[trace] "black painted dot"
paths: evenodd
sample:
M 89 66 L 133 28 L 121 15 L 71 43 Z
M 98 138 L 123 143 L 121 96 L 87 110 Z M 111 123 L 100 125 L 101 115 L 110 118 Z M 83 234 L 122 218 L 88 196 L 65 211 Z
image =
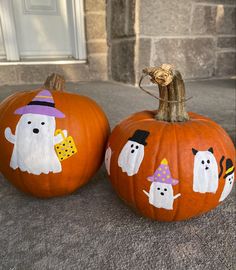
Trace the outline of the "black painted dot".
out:
M 29 124 L 31 124 L 31 121 L 26 122 Z
M 210 162 L 210 160 L 207 160 L 208 165 Z
M 167 188 L 164 188 L 164 191 L 167 191 Z
M 71 156 L 69 155 L 68 153 L 67 157 Z
M 140 147 L 138 146 L 134 147 L 137 149 Z
M 74 153 L 74 151 L 71 152 Z
M 132 149 L 134 145 L 132 143 L 131 147 Z
M 70 147 L 73 148 L 73 146 Z
M 67 152 L 69 150 L 64 150 Z
M 61 152 L 58 153 L 61 154 Z
M 68 142 L 71 143 L 71 141 Z
M 159 186 L 157 189 L 158 190 L 160 190 Z
M 63 159 L 62 157 L 61 160 Z
M 41 125 L 45 125 L 45 122 L 41 122 Z
M 59 146 L 57 146 L 57 149 L 59 149 Z
M 62 145 L 65 146 L 65 144 Z
M 131 150 L 131 153 L 134 153 L 135 151 L 136 150 Z
M 201 163 L 204 164 L 205 164 L 204 160 L 202 160 Z

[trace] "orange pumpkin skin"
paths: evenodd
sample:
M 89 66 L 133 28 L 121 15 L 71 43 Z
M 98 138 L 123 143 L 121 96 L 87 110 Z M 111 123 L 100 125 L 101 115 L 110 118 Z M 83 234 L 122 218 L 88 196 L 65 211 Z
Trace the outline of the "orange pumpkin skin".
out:
M 13 145 L 5 137 L 4 132 L 7 127 L 11 128 L 12 133 L 15 133 L 16 126 L 21 116 L 14 114 L 17 109 L 28 104 L 43 88 L 40 88 L 32 91 L 20 92 L 13 95 L 4 100 L 0 105 L 0 136 L 1 140 L 0 149 L 0 170 L 5 177 L 16 187 L 20 190 L 31 195 L 42 198 L 46 198 L 65 195 L 71 193 L 89 181 L 89 180 L 99 168 L 103 161 L 104 151 L 110 130 L 108 121 L 103 111 L 94 101 L 87 97 L 72 93 L 67 92 L 55 91 L 51 92 L 57 108 L 65 114 L 65 118 L 56 118 L 56 129 L 67 130 L 68 136 L 72 136 L 77 149 L 77 153 L 61 162 L 62 171 L 57 173 L 49 172 L 48 174 L 42 173 L 38 176 L 31 173 L 21 171 L 19 168 L 13 169 L 9 166 L 13 149 Z M 37 157 L 40 159 L 45 157 Z
M 214 208 L 219 204 L 219 200 L 224 187 L 225 181 L 224 177 L 225 168 L 219 180 L 216 193 L 202 193 L 193 191 L 193 182 L 194 156 L 192 148 L 196 149 L 200 151 L 205 151 L 211 147 L 214 151 L 214 155 L 220 171 L 220 161 L 223 156 L 235 162 L 235 149 L 231 140 L 225 131 L 217 124 L 210 119 L 194 113 L 189 113 L 190 120 L 186 122 L 177 122 L 173 123 L 155 120 L 156 111 L 143 111 L 132 115 L 123 121 L 114 128 L 109 139 L 108 145 L 111 149 L 111 155 L 109 167 L 109 177 L 112 184 L 119 197 L 134 209 L 143 215 L 152 219 L 162 221 L 178 221 L 188 219 L 192 217 L 200 215 Z M 167 160 L 171 175 L 174 179 L 178 179 L 179 183 L 173 186 L 174 195 L 180 193 L 180 197 L 174 200 L 173 206 L 173 210 L 169 210 L 162 208 L 158 208 L 149 203 L 149 200 L 144 191 L 148 192 L 150 188 L 151 183 L 147 178 L 151 176 L 160 165 L 163 159 Z M 119 156 L 128 139 L 133 135 L 136 130 L 144 130 L 150 132 L 146 140 L 146 146 L 144 146 L 144 157 L 137 173 L 131 176 L 124 172 L 118 164 Z

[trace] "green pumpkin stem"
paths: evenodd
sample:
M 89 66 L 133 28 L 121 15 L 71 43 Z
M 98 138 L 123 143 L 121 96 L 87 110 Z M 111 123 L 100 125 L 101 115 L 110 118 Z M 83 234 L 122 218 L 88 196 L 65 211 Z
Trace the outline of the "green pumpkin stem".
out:
M 65 89 L 65 81 L 64 77 L 58 74 L 54 73 L 53 73 L 49 76 L 48 76 L 44 84 L 44 88 L 48 89 L 46 90 L 59 91 L 64 91 Z
M 159 90 L 159 107 L 155 119 L 170 122 L 184 122 L 189 120 L 189 116 L 186 110 L 185 105 L 185 87 L 184 82 L 180 73 L 178 70 L 174 70 L 172 65 L 164 64 L 159 67 L 146 68 L 143 71 L 145 74 L 150 76 L 151 80 L 154 84 L 158 84 Z

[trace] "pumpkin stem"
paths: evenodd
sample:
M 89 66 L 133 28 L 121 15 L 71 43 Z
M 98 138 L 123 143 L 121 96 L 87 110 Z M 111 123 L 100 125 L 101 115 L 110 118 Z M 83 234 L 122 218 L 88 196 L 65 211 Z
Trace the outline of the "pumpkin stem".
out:
M 64 77 L 58 74 L 54 73 L 53 73 L 49 76 L 48 76 L 44 84 L 44 88 L 45 88 L 49 90 L 64 91 L 65 89 L 65 81 Z
M 159 107 L 157 113 L 155 117 L 158 120 L 166 121 L 171 122 L 183 122 L 189 120 L 189 116 L 186 110 L 185 105 L 185 87 L 184 82 L 180 73 L 178 70 L 174 70 L 172 65 L 167 64 L 163 64 L 159 67 L 145 68 L 143 71 L 145 74 L 150 76 L 151 80 L 154 84 L 158 84 L 160 100 L 159 101 Z

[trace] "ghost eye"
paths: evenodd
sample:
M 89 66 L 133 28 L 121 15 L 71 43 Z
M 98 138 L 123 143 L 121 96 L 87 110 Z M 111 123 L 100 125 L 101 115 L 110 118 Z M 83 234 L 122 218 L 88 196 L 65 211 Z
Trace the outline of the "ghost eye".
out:
M 157 189 L 158 190 L 160 190 L 159 186 Z
M 201 163 L 204 164 L 205 164 L 204 160 L 202 160 Z
M 134 147 L 137 149 L 140 147 L 138 146 Z
M 132 149 L 134 145 L 132 143 L 131 147 Z
M 208 165 L 210 162 L 210 160 L 207 160 Z
M 26 122 L 29 124 L 31 124 L 31 121 Z
M 45 122 L 41 122 L 41 125 L 45 125 Z
M 167 191 L 167 188 L 164 188 L 164 191 Z

